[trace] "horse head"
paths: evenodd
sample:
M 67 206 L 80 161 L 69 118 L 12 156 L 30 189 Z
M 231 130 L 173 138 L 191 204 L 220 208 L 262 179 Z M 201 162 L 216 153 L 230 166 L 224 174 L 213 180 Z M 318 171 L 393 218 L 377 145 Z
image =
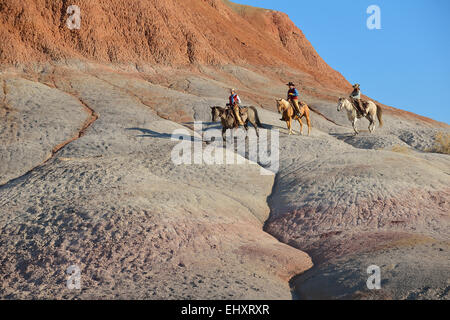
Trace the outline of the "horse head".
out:
M 346 100 L 345 98 L 341 97 L 340 97 L 338 101 L 337 110 L 339 113 L 342 109 L 343 105 Z
M 283 99 L 278 99 L 276 100 L 277 104 L 277 109 L 278 113 L 281 113 L 283 110 L 283 102 L 282 104 Z
M 212 121 L 213 122 L 217 122 L 220 117 L 220 107 L 214 106 L 215 107 L 211 107 Z

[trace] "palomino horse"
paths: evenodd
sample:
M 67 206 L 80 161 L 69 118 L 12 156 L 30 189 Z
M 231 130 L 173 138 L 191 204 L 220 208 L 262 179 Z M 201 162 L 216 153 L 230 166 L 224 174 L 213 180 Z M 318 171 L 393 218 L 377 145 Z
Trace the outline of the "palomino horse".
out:
M 355 135 L 360 134 L 356 127 L 357 120 L 364 117 L 359 111 L 358 112 L 350 101 L 346 98 L 339 98 L 338 106 L 337 107 L 337 111 L 341 111 L 344 108 L 347 112 L 348 119 L 352 123 L 354 131 L 355 131 Z M 376 105 L 373 101 L 367 101 L 366 110 L 367 108 L 368 113 L 366 117 L 370 121 L 369 128 L 370 133 L 373 133 L 375 129 L 375 117 L 377 117 L 380 124 L 380 129 L 383 125 L 382 114 L 382 110 L 380 106 Z
M 303 124 L 300 118 L 306 117 L 308 128 L 308 136 L 311 132 L 310 109 L 306 104 L 302 104 L 300 108 L 300 117 L 295 114 L 294 108 L 289 101 L 282 99 L 277 100 L 277 107 L 278 113 L 282 113 L 282 120 L 286 121 L 289 131 L 289 135 L 296 133 L 292 129 L 292 119 L 297 120 L 301 126 L 300 132 L 301 136 L 303 133 Z
M 225 141 L 225 134 L 227 129 L 231 129 L 235 128 L 235 121 L 232 112 L 231 108 L 224 108 L 215 106 L 217 107 L 211 107 L 212 117 L 212 121 L 215 122 L 220 119 L 222 126 L 222 135 Z M 259 138 L 259 127 L 262 127 L 256 107 L 249 107 L 245 107 L 241 108 L 241 118 L 244 123 L 244 127 L 247 132 L 248 130 L 248 123 L 250 122 L 256 131 L 256 134 Z

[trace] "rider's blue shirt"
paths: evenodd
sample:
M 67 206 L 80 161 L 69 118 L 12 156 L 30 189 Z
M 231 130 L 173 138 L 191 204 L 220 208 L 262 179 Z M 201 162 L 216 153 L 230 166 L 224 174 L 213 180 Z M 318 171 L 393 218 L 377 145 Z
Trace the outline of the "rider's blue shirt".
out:
M 299 93 L 297 89 L 295 88 L 288 90 L 288 100 L 291 99 L 296 99 L 294 100 L 298 99 L 299 95 Z

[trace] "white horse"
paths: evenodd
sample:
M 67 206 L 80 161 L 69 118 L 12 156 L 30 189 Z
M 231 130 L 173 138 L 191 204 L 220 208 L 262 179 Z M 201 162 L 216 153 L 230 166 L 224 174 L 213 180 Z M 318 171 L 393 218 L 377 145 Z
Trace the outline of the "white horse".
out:
M 359 134 L 358 129 L 357 131 L 356 124 L 358 119 L 363 118 L 363 115 L 358 111 L 356 109 L 352 103 L 346 98 L 339 98 L 338 106 L 337 107 L 337 111 L 340 112 L 343 108 L 346 109 L 348 118 L 352 123 L 354 131 L 355 131 L 355 135 Z M 373 133 L 375 129 L 375 117 L 379 118 L 378 119 L 380 124 L 380 128 L 383 126 L 382 113 L 382 108 L 371 101 L 367 101 L 367 114 L 366 118 L 370 121 L 369 129 L 370 133 Z

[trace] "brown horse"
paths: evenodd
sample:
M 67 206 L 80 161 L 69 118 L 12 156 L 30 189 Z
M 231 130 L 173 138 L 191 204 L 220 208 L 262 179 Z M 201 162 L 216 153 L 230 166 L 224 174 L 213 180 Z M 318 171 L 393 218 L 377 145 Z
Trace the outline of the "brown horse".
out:
M 225 141 L 225 134 L 227 129 L 231 129 L 235 128 L 235 120 L 231 108 L 211 107 L 212 117 L 212 121 L 214 122 L 220 119 L 222 126 L 222 135 Z M 255 107 L 242 107 L 241 110 L 241 118 L 244 123 L 244 127 L 247 132 L 248 130 L 248 123 L 250 122 L 256 130 L 256 134 L 259 138 L 259 127 L 263 127 L 259 119 L 258 113 Z
M 282 121 L 286 121 L 289 131 L 289 135 L 296 133 L 292 129 L 292 121 L 293 119 L 298 121 L 301 127 L 300 132 L 301 136 L 303 133 L 303 124 L 301 118 L 305 117 L 307 122 L 308 128 L 308 137 L 311 132 L 310 109 L 306 104 L 302 104 L 300 108 L 300 117 L 295 114 L 294 109 L 290 102 L 283 99 L 278 99 L 280 100 L 276 100 L 278 113 L 282 113 Z

